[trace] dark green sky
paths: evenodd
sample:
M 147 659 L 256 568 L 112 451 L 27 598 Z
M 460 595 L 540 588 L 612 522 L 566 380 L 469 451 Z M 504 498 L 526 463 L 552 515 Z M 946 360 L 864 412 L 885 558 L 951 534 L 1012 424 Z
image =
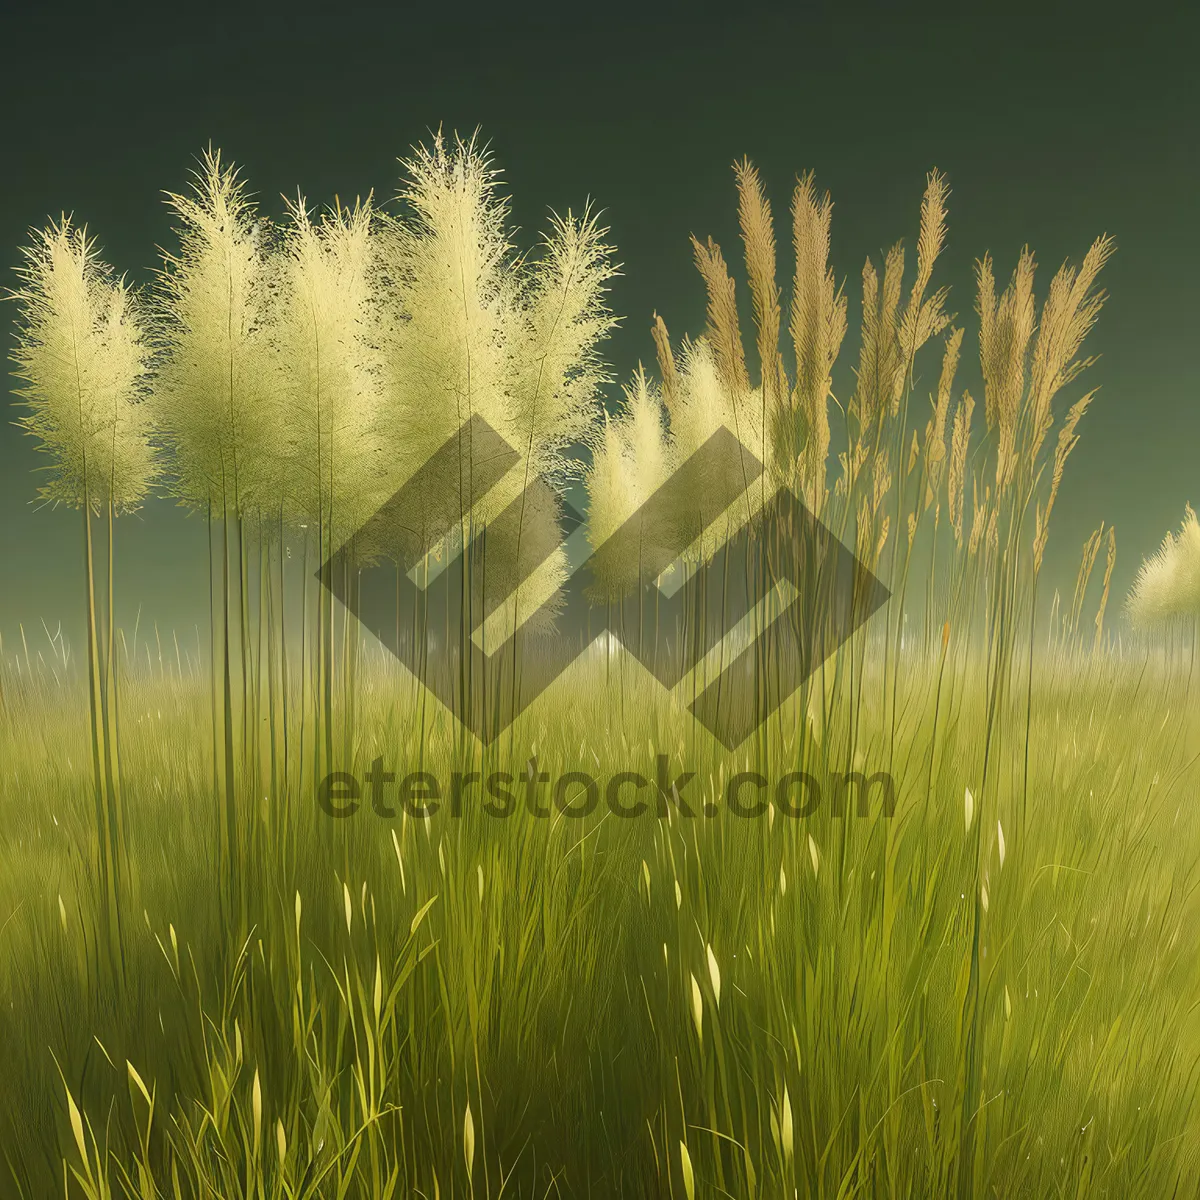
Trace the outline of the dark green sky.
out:
M 648 317 L 657 307 L 677 336 L 703 328 L 703 289 L 691 263 L 688 233 L 712 234 L 737 257 L 732 160 L 747 153 L 763 171 L 779 217 L 785 216 L 795 172 L 812 167 L 834 198 L 834 263 L 851 296 L 851 331 L 842 355 L 841 391 L 856 353 L 858 278 L 864 256 L 914 233 L 925 171 L 938 165 L 951 183 L 949 246 L 939 269 L 973 338 L 971 263 L 990 249 L 1003 282 L 1028 241 L 1041 263 L 1039 295 L 1063 258 L 1079 259 L 1097 233 L 1114 234 L 1119 250 L 1102 281 L 1112 295 L 1090 349 L 1103 355 L 1087 382 L 1101 385 L 1068 470 L 1049 545 L 1072 578 L 1081 541 L 1103 519 L 1118 528 L 1118 590 L 1200 493 L 1200 369 L 1196 349 L 1200 307 L 1197 18 L 1171 6 L 1128 5 L 1112 24 L 1093 7 L 934 5 L 880 13 L 854 6 L 789 6 L 789 16 L 764 16 L 746 2 L 708 9 L 561 5 L 515 16 L 505 4 L 479 19 L 461 5 L 425 5 L 417 18 L 398 3 L 376 11 L 342 2 L 321 10 L 194 7 L 185 12 L 92 6 L 76 15 L 59 5 L 6 13 L 0 63 L 7 144 L 0 190 L 0 267 L 8 284 L 28 227 L 66 209 L 89 224 L 111 262 L 143 279 L 170 235 L 160 190 L 178 187 L 210 138 L 243 167 L 269 212 L 299 185 L 313 203 L 396 187 L 396 158 L 435 127 L 482 128 L 498 157 L 526 240 L 543 225 L 546 208 L 579 207 L 589 195 L 605 207 L 625 273 L 612 292 L 613 307 L 627 319 L 608 349 L 620 377 L 653 354 Z M 77 515 L 30 509 L 37 458 L 28 440 L 6 422 L 0 432 L 0 632 L 75 623 L 80 604 Z M 161 499 L 121 524 L 122 618 L 189 626 L 205 614 L 203 528 Z

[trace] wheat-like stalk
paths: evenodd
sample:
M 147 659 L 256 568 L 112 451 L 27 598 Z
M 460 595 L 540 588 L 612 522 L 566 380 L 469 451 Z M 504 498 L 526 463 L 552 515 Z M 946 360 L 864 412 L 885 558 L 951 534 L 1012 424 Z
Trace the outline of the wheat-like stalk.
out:
M 789 328 L 796 364 L 794 403 L 799 415 L 803 446 L 800 457 L 800 480 L 807 503 L 817 513 L 823 508 L 826 497 L 826 473 L 830 442 L 828 404 L 832 383 L 831 375 L 845 335 L 847 302 L 829 266 L 832 202 L 827 192 L 818 200 L 812 171 L 798 179 L 792 206 L 795 271 Z
M 1116 543 L 1115 528 L 1110 526 L 1108 531 L 1106 564 L 1101 598 L 1095 621 L 1095 633 L 1094 650 L 1098 650 L 1101 644 L 1104 618 L 1110 593 L 1111 581 L 1116 559 Z
M 926 426 L 924 440 L 924 451 L 926 467 L 926 490 L 923 507 L 928 508 L 937 496 L 941 480 L 945 473 L 947 420 L 954 381 L 959 359 L 964 330 L 958 327 L 952 331 L 946 342 L 937 393 L 933 403 L 933 413 Z
M 985 412 L 988 428 L 997 438 L 996 485 L 998 495 L 1005 491 L 1012 479 L 1017 465 L 1017 428 L 1025 388 L 1027 351 L 1035 326 L 1035 307 L 1033 295 L 1034 259 L 1027 247 L 1021 254 L 1009 285 L 997 300 L 990 256 L 986 255 L 977 265 L 977 312 L 980 323 L 979 341 L 981 366 L 985 385 Z
M 656 311 L 653 315 L 652 332 L 659 369 L 663 401 L 670 418 L 674 419 L 675 409 L 679 387 L 675 357 L 671 346 L 669 334 L 663 319 Z
M 1078 270 L 1064 263 L 1054 277 L 1042 307 L 1030 369 L 1030 455 L 1035 459 L 1053 423 L 1051 407 L 1054 396 L 1094 362 L 1094 358 L 1081 359 L 1077 356 L 1085 338 L 1095 324 L 1105 299 L 1103 291 L 1094 291 L 1096 277 L 1113 253 L 1116 246 L 1110 237 L 1101 237 L 1093 243 Z
M 704 244 L 692 236 L 695 263 L 704 281 L 708 297 L 707 309 L 708 329 L 706 337 L 712 349 L 720 383 L 733 400 L 735 409 L 751 391 L 746 365 L 737 309 L 734 279 L 730 275 L 720 248 L 710 236 Z
M 746 158 L 735 165 L 739 202 L 738 212 L 748 278 L 752 297 L 763 404 L 770 415 L 787 402 L 787 380 L 779 347 L 781 319 L 780 291 L 776 281 L 776 247 L 770 203 L 765 195 L 758 172 Z
M 926 298 L 936 260 L 945 246 L 946 230 L 946 202 L 949 192 L 947 180 L 939 171 L 933 171 L 928 176 L 921 207 L 917 252 L 917 272 L 900 323 L 899 334 L 900 348 L 905 368 L 910 372 L 917 353 L 928 340 L 942 331 L 951 319 L 943 310 L 949 289 L 942 288 Z
M 1079 440 L 1079 436 L 1075 431 L 1096 392 L 1092 391 L 1077 400 L 1068 411 L 1060 428 L 1053 463 L 1050 489 L 1044 510 L 1039 507 L 1035 508 L 1035 536 L 1033 549 L 1035 570 L 1040 569 L 1049 532 L 1049 520 L 1061 482 L 1067 459 Z
M 1073 596 L 1070 619 L 1072 635 L 1076 632 L 1087 589 L 1104 533 L 1104 525 L 1092 533 L 1083 548 Z

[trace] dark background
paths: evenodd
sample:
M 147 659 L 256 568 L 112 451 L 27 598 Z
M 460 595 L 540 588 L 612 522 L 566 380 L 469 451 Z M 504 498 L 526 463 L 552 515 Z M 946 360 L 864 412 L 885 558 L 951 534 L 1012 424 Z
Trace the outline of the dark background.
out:
M 0 42 L 6 141 L 0 201 L 0 275 L 8 285 L 29 227 L 65 210 L 90 226 L 111 263 L 144 281 L 171 237 L 161 189 L 179 189 L 209 140 L 242 166 L 268 213 L 299 186 L 313 204 L 368 191 L 390 199 L 398 181 L 397 159 L 440 124 L 468 133 L 479 125 L 503 170 L 523 245 L 544 226 L 547 209 L 579 208 L 590 195 L 604 208 L 624 271 L 610 298 L 625 321 L 607 348 L 619 379 L 652 355 L 650 312 L 663 312 L 675 337 L 703 329 L 704 290 L 692 265 L 688 233 L 714 234 L 732 261 L 739 256 L 732 160 L 747 153 L 765 174 L 784 251 L 793 175 L 810 167 L 835 199 L 833 259 L 850 295 L 850 327 L 834 388 L 843 399 L 853 387 L 861 262 L 902 236 L 912 246 L 926 170 L 941 167 L 951 184 L 949 246 L 938 270 L 968 328 L 960 385 L 975 386 L 972 262 L 990 249 L 1002 286 L 1026 241 L 1039 260 L 1038 298 L 1064 257 L 1077 261 L 1100 232 L 1114 234 L 1119 250 L 1101 280 L 1111 295 L 1089 349 L 1103 357 L 1084 379 L 1102 388 L 1084 421 L 1055 515 L 1048 558 L 1052 582 L 1071 586 L 1082 541 L 1103 519 L 1118 529 L 1117 597 L 1123 596 L 1141 559 L 1200 497 L 1200 419 L 1197 119 L 1197 17 L 1178 6 L 1129 5 L 1109 20 L 1089 6 L 791 6 L 784 15 L 741 2 L 720 8 L 575 6 L 520 11 L 498 5 L 484 13 L 457 5 L 254 9 L 192 5 L 5 8 Z M 20 623 L 42 643 L 41 622 L 76 631 L 82 599 L 78 514 L 33 509 L 37 455 L 8 410 L 0 431 L 0 627 L 8 649 Z M 203 525 L 161 498 L 120 523 L 118 619 L 189 630 L 207 614 Z M 935 349 L 924 367 L 928 386 L 938 367 Z M 7 351 L 12 310 L 3 308 Z

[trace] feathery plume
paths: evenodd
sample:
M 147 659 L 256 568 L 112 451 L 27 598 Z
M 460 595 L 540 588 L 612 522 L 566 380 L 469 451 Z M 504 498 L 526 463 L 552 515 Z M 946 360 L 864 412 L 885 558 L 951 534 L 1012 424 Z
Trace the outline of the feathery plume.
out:
M 334 547 L 362 524 L 382 499 L 378 430 L 381 403 L 372 334 L 372 291 L 375 251 L 372 235 L 373 215 L 370 198 L 351 209 L 339 207 L 315 224 L 301 198 L 288 206 L 292 222 L 285 232 L 280 265 L 280 304 L 276 330 L 285 421 L 286 492 L 292 511 L 321 526 Z
M 1035 509 L 1035 527 L 1034 558 L 1035 570 L 1040 569 L 1049 530 L 1049 520 L 1061 481 L 1067 459 L 1079 440 L 1075 430 L 1095 393 L 1094 389 L 1082 397 L 1070 408 L 1061 426 L 1053 464 L 1051 485 L 1044 513 L 1039 507 Z
M 594 549 L 599 550 L 617 529 L 636 512 L 669 475 L 674 459 L 667 442 L 661 399 L 640 364 L 632 384 L 624 388 L 625 405 L 620 416 L 605 416 L 602 434 L 593 446 L 592 462 L 585 475 L 589 498 L 588 535 Z M 602 554 L 595 564 L 596 581 L 614 598 L 632 588 L 641 578 L 641 564 L 636 561 L 610 561 Z
M 894 417 L 898 412 L 907 365 L 900 338 L 900 323 L 902 319 L 900 304 L 905 263 L 905 253 L 902 243 L 898 242 L 890 249 L 885 257 L 880 304 L 880 323 L 883 336 L 877 349 L 881 351 L 880 368 L 877 380 L 879 410 L 881 414 L 890 400 L 890 411 Z
M 165 352 L 155 392 L 159 422 L 173 448 L 174 492 L 189 505 L 242 515 L 278 491 L 279 397 L 270 335 L 274 312 L 274 282 L 266 249 L 266 233 L 235 167 L 223 164 L 219 151 L 208 150 L 196 174 L 192 195 L 167 193 L 168 202 L 179 221 L 180 253 L 166 256 L 161 281 Z
M 885 413 L 896 414 L 902 396 L 906 362 L 902 354 L 899 336 L 899 309 L 905 257 L 902 245 L 898 242 L 886 254 L 882 285 L 874 266 L 868 258 L 863 269 L 862 328 L 856 386 L 850 409 L 858 428 L 859 440 L 865 439 Z
M 667 328 L 661 316 L 656 311 L 653 315 L 652 335 L 654 339 L 659 370 L 664 404 L 670 417 L 674 419 L 678 382 L 675 358 L 673 353 Z
M 800 464 L 800 480 L 807 505 L 816 513 L 823 507 L 826 492 L 825 479 L 830 439 L 828 400 L 831 390 L 831 375 L 845 335 L 847 301 L 840 288 L 836 288 L 833 273 L 828 264 L 832 202 L 827 192 L 818 201 L 812 171 L 798 179 L 792 206 L 795 271 L 789 330 L 795 355 L 796 367 L 794 402 L 798 410 L 804 438 Z
M 1094 362 L 1094 358 L 1080 359 L 1076 357 L 1085 338 L 1095 324 L 1106 297 L 1104 292 L 1092 290 L 1097 276 L 1114 251 L 1115 242 L 1104 235 L 1093 243 L 1078 270 L 1063 263 L 1052 281 L 1042 308 L 1030 371 L 1030 452 L 1035 458 L 1053 423 L 1051 403 L 1055 395 Z
M 746 158 L 735 166 L 739 205 L 739 219 L 757 334 L 757 346 L 761 376 L 762 402 L 770 414 L 787 402 L 787 382 L 779 349 L 781 317 L 780 292 L 776 280 L 776 248 L 772 213 L 757 171 Z
M 707 339 L 712 347 L 719 378 L 735 405 L 751 390 L 746 365 L 737 312 L 734 280 L 729 274 L 719 246 L 710 236 L 704 245 L 692 235 L 695 263 L 704 280 L 708 296 L 707 314 L 708 328 Z
M 1035 309 L 1033 297 L 1034 259 L 1027 246 L 1022 252 L 1010 283 L 997 302 L 990 255 L 977 262 L 977 311 L 980 321 L 980 359 L 985 387 L 985 413 L 989 430 L 996 431 L 998 440 L 996 485 L 998 494 L 1004 491 L 1011 481 L 1017 464 L 1016 435 L 1025 385 L 1028 348 L 1035 324 Z
M 542 240 L 542 255 L 528 266 L 509 342 L 510 374 L 508 416 L 518 449 L 528 457 L 530 471 L 563 482 L 580 468 L 564 451 L 573 444 L 587 439 L 600 417 L 599 389 L 611 379 L 599 355 L 599 345 L 618 323 L 605 304 L 609 281 L 620 272 L 612 258 L 612 247 L 604 241 L 609 230 L 599 224 L 598 215 L 589 204 L 580 217 L 551 215 L 551 230 Z
M 946 339 L 937 394 L 933 404 L 933 413 L 926 427 L 924 448 L 927 478 L 924 506 L 926 510 L 937 495 L 944 471 L 946 454 L 946 426 L 954 380 L 959 360 L 964 330 L 956 327 Z
M 400 195 L 410 210 L 410 219 L 387 221 L 381 226 L 383 319 L 379 336 L 389 455 L 397 462 L 397 482 L 409 476 L 477 414 L 519 454 L 522 461 L 483 496 L 463 495 L 461 537 L 489 525 L 497 514 L 520 497 L 519 517 L 508 531 L 513 545 L 501 545 L 496 529 L 489 530 L 488 556 L 516 564 L 530 527 L 557 518 L 557 493 L 581 468 L 565 451 L 572 443 L 597 440 L 599 387 L 608 380 L 597 347 L 616 323 L 605 306 L 608 281 L 618 272 L 597 215 L 589 205 L 581 215 L 554 216 L 536 257 L 517 256 L 510 237 L 508 199 L 499 193 L 498 172 L 476 137 L 449 145 L 439 130 L 431 146 L 419 146 L 403 164 L 406 176 Z M 560 547 L 509 595 L 485 626 L 484 638 L 503 637 L 523 615 L 532 614 L 566 576 L 566 554 Z M 463 478 L 473 479 L 471 439 L 463 439 Z
M 1200 612 L 1200 521 L 1189 503 L 1179 532 L 1167 534 L 1158 552 L 1143 562 L 1126 603 L 1126 612 L 1136 627 L 1148 628 L 1178 617 L 1195 618 Z
M 18 270 L 23 285 L 9 295 L 19 306 L 16 346 L 11 354 L 15 374 L 25 384 L 16 392 L 27 412 L 17 424 L 35 437 L 54 462 L 39 493 L 47 501 L 96 510 L 110 502 L 116 512 L 137 508 L 158 472 L 150 440 L 150 408 L 146 403 L 150 356 L 146 319 L 129 285 L 98 258 L 94 239 L 65 218 L 33 233 L 33 244 L 23 251 L 25 262 Z
M 943 310 L 949 290 L 941 288 L 926 300 L 925 295 L 932 277 L 935 262 L 945 244 L 946 199 L 949 191 L 945 176 L 935 170 L 929 173 L 921 206 L 920 225 L 917 247 L 917 274 L 900 323 L 899 338 L 905 368 L 911 370 L 916 354 L 927 341 L 942 331 L 950 319 Z
M 877 409 L 879 361 L 884 352 L 880 344 L 884 339 L 881 316 L 878 273 L 869 257 L 862 268 L 862 285 L 860 349 L 855 392 L 850 403 L 851 411 L 857 422 L 861 439 L 873 425 Z
M 380 334 L 390 453 L 396 459 L 399 478 L 406 478 L 477 413 L 518 450 L 524 450 L 508 426 L 505 341 L 517 302 L 513 249 L 507 234 L 508 200 L 498 193 L 498 172 L 475 139 L 448 147 L 440 130 L 430 147 L 421 144 L 402 165 L 407 175 L 398 196 L 410 209 L 411 219 L 385 221 L 380 229 L 384 293 L 388 304 Z

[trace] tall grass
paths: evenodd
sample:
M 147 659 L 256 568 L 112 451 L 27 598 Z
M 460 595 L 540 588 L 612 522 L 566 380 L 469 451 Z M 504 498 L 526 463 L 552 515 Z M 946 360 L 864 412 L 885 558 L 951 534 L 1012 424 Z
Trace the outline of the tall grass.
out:
M 114 653 L 113 568 L 114 515 L 138 507 L 156 477 L 146 396 L 149 352 L 145 315 L 124 278 L 118 279 L 98 255 L 95 240 L 65 217 L 39 232 L 26 250 L 20 289 L 10 295 L 20 308 L 13 371 L 24 385 L 17 393 L 28 412 L 19 423 L 51 458 L 48 481 L 38 492 L 43 501 L 79 508 L 82 514 L 89 710 L 96 837 L 96 861 L 102 896 L 101 912 L 106 960 L 113 969 L 119 968 L 120 877 L 127 854 L 119 770 L 119 707 Z M 107 561 L 102 571 L 97 569 L 92 519 L 102 512 L 107 515 Z
M 692 239 L 708 302 L 706 332 L 674 345 L 663 317 L 653 319 L 658 378 L 639 368 L 615 414 L 599 409 L 611 250 L 593 212 L 555 220 L 538 255 L 517 255 L 493 167 L 477 144 L 437 140 L 408 159 L 398 213 L 361 202 L 314 219 L 300 198 L 273 227 L 215 152 L 202 162 L 193 197 L 171 197 L 182 237 L 154 299 L 159 353 L 149 403 L 175 495 L 211 519 L 213 581 L 210 647 L 108 638 L 123 679 L 118 773 L 127 816 L 120 889 L 88 864 L 105 838 L 94 647 L 84 668 L 60 637 L 39 652 L 0 646 L 5 863 L 0 890 L 0 1037 L 13 1081 L 0 1100 L 0 1141 L 17 1195 L 167 1197 L 618 1196 L 1166 1196 L 1197 1192 L 1195 923 L 1197 742 L 1190 673 L 1171 655 L 1103 632 L 1116 540 L 1102 528 L 1086 545 L 1075 595 L 1043 646 L 1035 621 L 1050 515 L 1091 394 L 1066 395 L 1084 367 L 1108 239 L 1054 276 L 1039 306 L 1028 251 L 998 296 L 990 257 L 978 263 L 976 294 L 985 429 L 954 383 L 966 339 L 935 280 L 950 192 L 937 171 L 926 182 L 911 280 L 900 244 L 863 270 L 859 366 L 843 420 L 832 416 L 831 376 L 846 333 L 846 300 L 829 267 L 832 203 L 803 175 L 792 198 L 792 294 L 778 287 L 772 206 L 751 163 L 734 168 L 754 337 L 743 338 L 734 275 L 717 243 Z M 747 486 L 725 513 L 710 513 L 712 484 L 681 497 L 669 520 L 694 536 L 664 575 L 697 579 L 678 629 L 637 603 L 637 628 L 602 638 L 484 750 L 314 582 L 337 563 L 348 598 L 367 569 L 428 578 L 441 558 L 480 539 L 440 631 L 469 671 L 478 626 L 489 650 L 525 621 L 566 573 L 563 553 L 526 572 L 521 553 L 574 471 L 570 444 L 589 444 L 590 538 L 599 548 L 722 426 L 742 443 Z M 890 586 L 890 604 L 787 696 L 760 637 L 781 606 L 757 605 L 729 638 L 709 648 L 697 632 L 729 592 L 700 569 L 785 484 Z M 367 516 L 472 416 L 482 417 L 518 456 L 495 494 L 474 495 L 474 446 L 460 446 L 457 529 L 425 558 L 356 536 Z M 752 738 L 728 752 L 684 710 L 735 661 L 749 664 Z M 662 528 L 649 528 L 633 555 L 598 562 L 601 597 L 616 606 L 663 568 Z M 649 646 L 694 634 L 705 652 L 671 692 L 646 669 Z M 433 772 L 445 789 L 437 812 L 410 813 L 381 773 Z M 363 780 L 355 815 L 335 820 L 316 801 L 329 770 Z M 746 553 L 755 596 L 779 595 L 780 565 L 763 550 Z M 630 820 L 595 805 L 573 771 L 648 809 Z M 110 909 L 120 913 L 123 977 L 102 969 Z M 1106 544 L 1102 597 L 1088 586 Z M 32 278 L 26 311 L 49 292 Z
M 980 1061 L 986 1098 L 977 1112 L 972 1194 L 1186 1195 L 1195 1187 L 1195 862 L 1190 846 L 1197 749 L 1184 672 L 1166 676 L 1137 658 L 1091 657 L 1083 647 L 1038 666 L 1029 778 L 1038 799 L 1020 833 L 1020 747 L 995 762 L 997 804 L 982 812 L 980 656 L 965 659 L 940 686 L 952 720 L 932 729 L 939 656 L 913 656 L 902 683 L 895 814 L 884 820 L 874 791 L 866 818 L 822 809 L 804 821 L 770 809 L 758 820 L 698 815 L 734 772 L 756 767 L 690 738 L 683 711 L 646 675 L 625 668 L 623 714 L 599 654 L 582 661 L 520 718 L 510 769 L 589 770 L 603 782 L 622 769 L 655 778 L 657 752 L 697 777 L 680 795 L 695 817 L 623 819 L 561 816 L 531 817 L 522 805 L 503 821 L 468 803 L 425 820 L 374 815 L 369 797 L 344 826 L 350 870 L 326 817 L 307 796 L 288 817 L 299 852 L 294 874 L 260 863 L 250 938 L 231 941 L 213 885 L 218 860 L 205 747 L 190 732 L 206 709 L 206 671 L 140 670 L 128 685 L 127 786 L 140 802 L 131 821 L 131 988 L 120 1001 L 92 975 L 96 929 L 91 877 L 71 865 L 92 839 L 84 773 L 87 745 L 79 693 L 36 672 L 7 678 L 6 825 L 4 1040 L 10 1068 L 3 1144 L 27 1195 L 46 1194 L 63 1168 L 85 1172 L 67 1117 L 66 1089 L 85 1118 L 86 1163 L 120 1195 L 122 1172 L 189 1195 L 262 1194 L 359 1195 L 413 1194 L 561 1194 L 684 1195 L 679 1143 L 687 1145 L 699 1192 L 957 1195 L 974 897 L 983 905 Z M 419 694 L 400 670 L 368 653 L 360 709 L 359 777 L 377 755 L 396 771 L 423 762 L 445 780 L 462 764 L 451 718 L 431 716 L 423 736 L 405 712 Z M 837 707 L 819 742 L 795 700 L 771 727 L 773 760 L 827 780 L 849 715 Z M 875 666 L 858 728 L 867 770 L 890 741 Z M 477 1149 L 468 1173 L 460 1134 L 470 1105 Z M 893 930 L 884 947 L 885 871 L 894 877 Z M 149 1144 L 142 1146 L 149 1110 L 125 1060 L 156 1099 Z M 263 1107 L 255 1150 L 254 1074 Z

